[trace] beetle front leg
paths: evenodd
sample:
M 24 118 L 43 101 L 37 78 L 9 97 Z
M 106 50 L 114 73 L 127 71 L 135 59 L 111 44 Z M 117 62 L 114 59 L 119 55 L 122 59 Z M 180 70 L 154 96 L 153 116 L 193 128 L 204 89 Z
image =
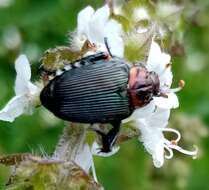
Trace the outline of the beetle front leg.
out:
M 82 58 L 82 61 L 87 62 L 91 62 L 89 63 L 102 60 L 108 60 L 109 58 L 109 57 L 108 53 L 104 52 L 101 52 L 97 53 L 93 55 L 92 55 Z
M 111 150 L 113 146 L 117 139 L 117 138 L 120 128 L 121 121 L 118 122 L 113 122 L 112 124 L 113 128 L 106 134 L 102 132 L 97 130 L 96 132 L 101 135 L 102 139 L 102 145 L 101 152 L 107 153 L 112 151 Z

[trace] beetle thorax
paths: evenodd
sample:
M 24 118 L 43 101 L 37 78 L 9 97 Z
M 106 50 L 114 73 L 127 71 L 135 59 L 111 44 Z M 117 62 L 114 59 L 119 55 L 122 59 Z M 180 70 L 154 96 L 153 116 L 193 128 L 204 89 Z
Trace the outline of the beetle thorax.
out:
M 141 107 L 142 107 L 148 104 L 153 98 L 153 96 L 157 96 L 159 94 L 160 84 L 159 78 L 157 74 L 154 72 L 149 72 L 144 66 L 140 65 L 141 66 L 133 66 L 135 67 L 131 68 L 129 78 L 129 93 L 131 97 L 132 103 L 134 107 L 134 108 Z

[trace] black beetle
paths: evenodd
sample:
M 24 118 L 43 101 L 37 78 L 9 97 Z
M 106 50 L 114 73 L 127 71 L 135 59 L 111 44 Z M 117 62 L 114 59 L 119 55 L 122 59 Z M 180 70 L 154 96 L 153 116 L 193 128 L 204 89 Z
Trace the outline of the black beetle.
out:
M 62 74 L 61 72 L 45 86 L 41 93 L 40 98 L 42 105 L 52 112 L 53 114 L 62 119 L 73 122 L 86 123 L 94 124 L 95 123 L 110 123 L 114 127 L 106 134 L 97 131 L 102 137 L 103 146 L 101 150 L 103 152 L 109 152 L 116 140 L 120 127 L 121 121 L 131 115 L 135 109 L 146 105 L 151 101 L 153 96 L 159 94 L 159 79 L 156 73 L 152 72 L 148 72 L 146 68 L 142 65 L 135 66 L 131 67 L 125 60 L 117 57 L 110 57 L 107 53 L 101 52 L 81 59 L 65 67 Z

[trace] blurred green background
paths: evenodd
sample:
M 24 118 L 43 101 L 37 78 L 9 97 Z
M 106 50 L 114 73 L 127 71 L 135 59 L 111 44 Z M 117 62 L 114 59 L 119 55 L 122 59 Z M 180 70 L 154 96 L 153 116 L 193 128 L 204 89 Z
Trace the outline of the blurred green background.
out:
M 185 56 L 173 56 L 173 69 L 175 78 L 174 87 L 180 79 L 186 80 L 186 87 L 179 94 L 180 104 L 180 108 L 174 111 L 171 118 L 170 126 L 179 129 L 182 133 L 185 140 L 182 144 L 190 148 L 195 144 L 199 145 L 200 151 L 199 159 L 193 160 L 183 155 L 176 153 L 173 159 L 166 162 L 163 168 L 159 169 L 154 168 L 152 163 L 151 156 L 146 153 L 142 145 L 137 140 L 133 140 L 122 145 L 118 154 L 109 158 L 96 158 L 96 167 L 99 180 L 107 190 L 114 190 L 118 189 L 123 190 L 188 190 L 209 190 L 209 143 L 207 126 L 209 126 L 209 26 L 209 0 L 195 1 L 195 6 L 199 8 L 192 19 L 186 23 L 186 29 L 184 39 Z M 77 13 L 83 8 L 89 4 L 96 8 L 102 5 L 102 0 L 59 0 L 55 1 L 49 0 L 0 0 L 0 107 L 2 108 L 6 103 L 14 94 L 13 89 L 15 76 L 14 63 L 15 58 L 21 53 L 26 53 L 32 62 L 33 76 L 37 76 L 38 61 L 42 54 L 46 49 L 54 47 L 58 45 L 68 45 L 67 35 L 68 31 L 73 31 L 76 25 Z M 57 119 L 44 109 L 39 107 L 33 116 L 21 116 L 13 124 L 0 121 L 0 155 L 21 152 L 33 152 L 37 154 L 43 150 L 50 154 L 53 150 L 63 129 L 63 122 Z M 0 165 L 0 189 L 5 182 L 8 176 L 8 169 Z

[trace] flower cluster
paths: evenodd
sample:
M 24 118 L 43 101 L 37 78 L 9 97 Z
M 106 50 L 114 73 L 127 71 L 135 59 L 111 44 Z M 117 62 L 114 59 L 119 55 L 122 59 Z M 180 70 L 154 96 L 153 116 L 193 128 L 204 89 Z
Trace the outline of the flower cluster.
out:
M 144 63 L 148 71 L 153 71 L 158 74 L 160 82 L 160 96 L 153 97 L 153 99 L 147 106 L 136 109 L 132 115 L 127 119 L 123 121 L 124 123 L 133 120 L 135 123 L 135 127 L 141 131 L 141 137 L 138 138 L 143 143 L 145 148 L 152 156 L 155 167 L 161 167 L 164 162 L 164 158 L 169 159 L 173 157 L 173 149 L 177 150 L 185 154 L 193 156 L 197 155 L 197 150 L 191 151 L 186 151 L 177 145 L 181 137 L 180 133 L 176 130 L 167 127 L 171 109 L 177 108 L 179 105 L 178 99 L 175 93 L 182 89 L 184 82 L 180 81 L 178 88 L 172 89 L 171 88 L 173 76 L 171 70 L 171 59 L 170 55 L 162 51 L 155 39 L 156 31 L 153 30 L 147 41 L 148 51 L 148 58 Z M 96 51 L 108 51 L 104 39 L 107 39 L 110 51 L 113 55 L 127 59 L 125 50 L 126 44 L 126 38 L 129 34 L 134 35 L 135 31 L 129 31 L 128 34 L 117 19 L 111 18 L 111 10 L 108 5 L 106 5 L 96 11 L 92 7 L 88 6 L 79 13 L 77 22 L 78 24 L 77 28 L 70 37 L 70 46 L 73 50 L 77 51 L 81 49 L 86 41 L 87 40 L 96 47 Z M 25 55 L 21 55 L 16 61 L 15 66 L 17 74 L 15 85 L 15 92 L 16 96 L 10 100 L 4 109 L 0 111 L 0 120 L 3 120 L 12 122 L 17 117 L 24 113 L 31 113 L 31 109 L 38 105 L 38 99 L 41 88 L 31 82 L 31 71 L 29 63 Z M 145 9 L 136 9 L 134 12 L 134 17 L 131 19 L 151 19 Z M 170 132 L 176 134 L 178 137 L 174 140 L 169 140 L 164 137 L 164 132 Z M 97 150 L 98 146 L 95 142 L 92 148 L 92 154 L 98 154 Z M 146 32 L 145 28 L 137 28 L 137 34 Z M 109 156 L 118 151 L 116 146 L 110 155 L 101 155 L 104 156 Z M 90 51 L 85 55 L 96 53 Z M 88 148 L 86 149 L 87 155 L 90 155 Z M 80 156 L 75 159 L 79 160 Z M 78 161 L 80 164 L 82 161 Z M 92 165 L 92 162 L 88 162 Z
M 108 40 L 108 44 L 110 45 L 112 54 L 117 56 L 119 57 L 123 57 L 124 50 L 124 46 L 122 36 L 122 29 L 121 25 L 114 20 L 110 18 L 110 11 L 109 7 L 106 5 L 96 11 L 91 7 L 89 6 L 80 11 L 78 15 L 77 23 L 78 25 L 76 30 L 72 35 L 70 38 L 70 45 L 74 51 L 79 50 L 80 50 L 84 44 L 86 40 L 88 40 L 97 47 L 97 51 L 101 51 L 106 52 L 107 50 L 104 41 L 105 36 Z M 88 54 L 91 53 L 96 53 L 94 52 L 88 52 Z
M 154 164 L 157 167 L 161 167 L 164 162 L 164 157 L 168 159 L 172 158 L 173 154 L 172 148 L 188 155 L 196 156 L 197 152 L 197 148 L 193 151 L 186 151 L 177 145 L 181 137 L 180 133 L 176 129 L 166 128 L 167 127 L 171 109 L 177 108 L 179 105 L 178 99 L 175 93 L 182 89 L 184 85 L 184 81 L 179 81 L 179 87 L 171 90 L 171 86 L 173 77 L 171 70 L 171 58 L 169 54 L 162 52 L 160 46 L 156 43 L 154 38 L 155 34 L 153 33 L 147 61 L 145 65 L 149 71 L 153 71 L 158 74 L 160 81 L 160 87 L 161 97 L 154 97 L 152 101 L 145 107 L 135 110 L 131 117 L 123 121 L 124 123 L 131 120 L 135 121 L 136 126 L 141 132 L 141 136 L 138 140 L 142 141 L 147 151 L 152 155 Z M 98 51 L 107 51 L 104 42 L 104 38 L 107 38 L 109 43 L 112 54 L 118 56 L 126 58 L 124 52 L 125 41 L 124 39 L 125 33 L 117 22 L 110 19 L 110 11 L 106 5 L 95 12 L 89 7 L 86 8 L 79 13 L 78 20 L 78 25 L 77 32 L 71 37 L 71 41 L 74 42 L 73 46 L 83 45 L 81 44 L 75 44 L 76 40 L 80 38 L 79 42 L 82 40 L 83 36 L 98 47 Z M 112 152 L 108 154 L 98 153 L 98 144 L 94 142 L 92 149 L 92 154 L 103 156 L 110 156 L 118 151 L 118 147 L 113 148 Z M 146 9 L 137 9 L 134 13 L 135 17 L 146 18 L 150 18 L 145 10 Z M 170 132 L 177 135 L 177 139 L 169 141 L 164 137 L 163 132 Z M 106 30 L 103 31 L 103 27 L 97 27 L 99 26 L 105 26 Z M 165 155 L 165 151 L 168 151 L 169 155 Z M 86 18 L 92 18 L 87 21 Z M 83 20 L 85 23 L 81 24 Z

